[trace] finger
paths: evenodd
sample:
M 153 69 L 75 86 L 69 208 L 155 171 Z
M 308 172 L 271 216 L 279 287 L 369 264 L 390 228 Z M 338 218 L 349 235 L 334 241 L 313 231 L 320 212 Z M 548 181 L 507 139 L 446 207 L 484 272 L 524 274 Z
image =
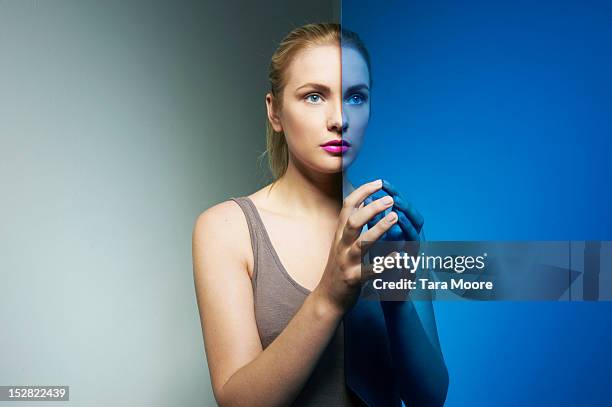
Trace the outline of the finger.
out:
M 382 185 L 382 180 L 377 180 L 362 185 L 356 189 L 344 199 L 343 203 L 343 207 L 340 213 L 339 220 L 340 227 L 343 228 L 348 218 L 351 214 L 368 196 L 377 191 L 381 189 Z
M 413 223 L 415 228 L 419 233 L 424 223 L 424 219 L 422 215 L 414 208 L 412 204 L 404 199 L 401 195 L 398 189 L 393 186 L 389 181 L 383 179 L 383 185 L 382 189 L 393 197 L 395 202 L 394 206 L 403 211 Z
M 380 216 L 380 214 L 377 214 L 374 218 L 370 219 L 367 223 L 367 228 L 370 229 L 374 226 L 376 217 Z M 368 196 L 364 202 L 367 205 L 374 201 L 371 194 L 371 196 Z
M 354 208 L 358 207 L 360 203 L 364 201 L 369 195 L 371 195 L 382 188 L 382 180 L 374 180 L 376 181 L 369 182 L 362 185 L 349 194 L 344 200 L 345 205 L 348 207 Z
M 386 192 L 391 195 L 401 195 L 398 189 L 393 186 L 389 181 L 385 180 L 383 180 L 383 182 L 382 189 Z
M 395 195 L 394 198 L 394 207 L 402 211 L 410 220 L 418 233 L 422 228 L 424 223 L 424 219 L 422 215 L 414 208 L 412 204 L 406 201 L 400 196 Z
M 398 216 L 398 223 L 404 234 L 407 239 L 405 240 L 415 241 L 419 241 L 419 234 L 416 230 L 412 223 L 406 216 L 402 211 L 397 212 Z
M 367 205 L 374 201 L 373 200 L 372 195 L 371 195 L 367 197 L 364 202 L 364 205 Z M 372 219 L 370 220 L 369 220 L 367 224 L 368 228 L 368 229 L 372 227 L 373 227 Z
M 373 201 L 372 196 L 371 194 L 370 196 L 366 197 L 366 199 L 357 207 L 360 208 L 361 208 L 370 203 Z
M 393 199 L 389 196 L 385 196 L 369 204 L 359 208 L 350 215 L 346 222 L 342 237 L 343 242 L 348 245 L 355 241 L 360 235 L 364 225 L 377 214 L 385 211 L 385 210 L 393 205 Z
M 354 246 L 358 246 L 362 257 L 364 256 L 372 245 L 374 243 L 388 230 L 397 222 L 398 218 L 397 213 L 391 212 L 378 222 L 371 228 L 361 235 L 358 240 Z
M 378 212 L 374 217 L 369 220 L 367 224 L 368 228 L 369 229 L 373 228 L 377 222 L 379 222 L 385 216 L 385 212 Z M 365 199 L 367 200 L 364 202 L 372 203 L 374 200 L 371 196 Z

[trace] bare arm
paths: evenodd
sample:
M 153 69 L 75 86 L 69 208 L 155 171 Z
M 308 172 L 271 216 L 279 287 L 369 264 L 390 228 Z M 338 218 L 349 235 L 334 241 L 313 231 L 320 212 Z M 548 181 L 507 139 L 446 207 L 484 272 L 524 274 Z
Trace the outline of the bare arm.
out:
M 381 307 L 384 315 L 394 368 L 394 375 L 402 400 L 409 406 L 442 406 L 446 399 L 449 382 L 448 372 L 441 350 L 431 298 L 422 299 L 414 301 L 409 297 L 401 301 L 381 301 Z M 394 200 L 394 208 L 398 213 L 399 219 L 398 226 L 387 240 L 421 241 L 425 239 L 423 227 L 424 218 L 408 201 L 404 200 L 396 188 L 385 180 L 383 188 Z
M 243 214 L 233 202 L 222 203 L 204 212 L 196 221 L 193 236 L 194 279 L 213 391 L 218 404 L 223 407 L 246 406 L 282 406 L 292 403 L 310 376 L 318 360 L 334 333 L 345 312 L 356 300 L 360 286 L 360 259 L 354 256 L 360 251 L 356 244 L 360 229 L 367 220 L 387 207 L 378 201 L 364 208 L 357 208 L 367 195 L 375 190 L 375 185 L 367 184 L 345 204 L 323 277 L 316 289 L 308 296 L 293 318 L 277 338 L 263 351 L 255 322 L 252 287 L 248 271 L 247 252 L 250 248 L 248 232 Z M 374 240 L 393 224 L 382 220 L 379 225 L 370 231 L 366 239 Z M 358 216 L 350 216 L 355 210 Z
M 449 382 L 449 376 L 439 343 L 433 309 L 431 301 L 413 301 L 409 299 L 405 301 L 380 301 L 383 311 L 386 323 L 398 388 L 402 399 L 408 406 L 443 406 L 446 399 Z
M 250 251 L 248 230 L 241 209 L 231 202 L 226 202 L 210 209 L 201 215 L 196 222 L 193 235 L 194 276 L 208 363 L 215 397 L 220 406 L 277 406 L 290 404 L 307 380 L 323 350 L 331 338 L 342 316 L 315 292 L 309 295 L 294 317 L 280 335 L 263 352 L 255 321 L 252 288 L 244 253 L 245 245 L 237 242 L 246 242 Z

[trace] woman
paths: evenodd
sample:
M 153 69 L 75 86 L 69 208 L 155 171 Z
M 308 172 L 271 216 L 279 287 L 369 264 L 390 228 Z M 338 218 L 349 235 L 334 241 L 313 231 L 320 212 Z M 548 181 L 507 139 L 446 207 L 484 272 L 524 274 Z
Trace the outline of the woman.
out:
M 394 229 L 417 238 L 423 222 L 388 184 L 374 180 L 355 189 L 347 182 L 343 184 L 342 170 L 354 160 L 369 119 L 370 66 L 367 51 L 355 33 L 341 32 L 338 24 L 312 24 L 293 30 L 282 42 L 272 58 L 269 75 L 271 90 L 266 96 L 269 160 L 276 181 L 248 196 L 230 200 L 207 209 L 196 221 L 193 237 L 194 276 L 207 357 L 214 396 L 220 406 L 273 406 L 284 405 L 339 406 L 371 405 L 379 406 L 422 405 L 443 405 L 448 378 L 439 346 L 430 304 L 422 324 L 412 302 L 386 302 L 360 301 L 362 244 L 391 236 Z M 391 195 L 374 200 L 370 197 L 383 189 Z M 343 188 L 349 193 L 343 200 Z

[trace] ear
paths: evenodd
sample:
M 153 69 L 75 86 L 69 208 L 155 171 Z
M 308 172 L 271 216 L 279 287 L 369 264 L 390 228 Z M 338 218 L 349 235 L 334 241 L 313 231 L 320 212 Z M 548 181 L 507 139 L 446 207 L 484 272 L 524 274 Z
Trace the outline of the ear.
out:
M 279 117 L 277 113 L 276 105 L 276 101 L 271 93 L 266 93 L 266 103 L 267 113 L 268 119 L 272 127 L 275 132 L 282 132 L 283 130 L 281 122 Z

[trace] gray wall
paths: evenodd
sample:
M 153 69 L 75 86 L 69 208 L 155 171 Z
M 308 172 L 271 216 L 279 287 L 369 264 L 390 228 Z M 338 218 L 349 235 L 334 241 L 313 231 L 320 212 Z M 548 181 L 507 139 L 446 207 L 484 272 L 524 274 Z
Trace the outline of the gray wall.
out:
M 204 209 L 231 196 L 246 195 L 264 184 L 265 170 L 257 170 L 257 155 L 264 150 L 264 99 L 267 64 L 276 44 L 289 29 L 306 22 L 337 19 L 338 5 L 329 0 L 242 2 L 215 1 L 0 1 L 0 304 L 0 385 L 70 385 L 71 403 L 37 403 L 37 405 L 109 406 L 214 406 L 193 287 L 191 255 L 191 236 L 194 220 Z

